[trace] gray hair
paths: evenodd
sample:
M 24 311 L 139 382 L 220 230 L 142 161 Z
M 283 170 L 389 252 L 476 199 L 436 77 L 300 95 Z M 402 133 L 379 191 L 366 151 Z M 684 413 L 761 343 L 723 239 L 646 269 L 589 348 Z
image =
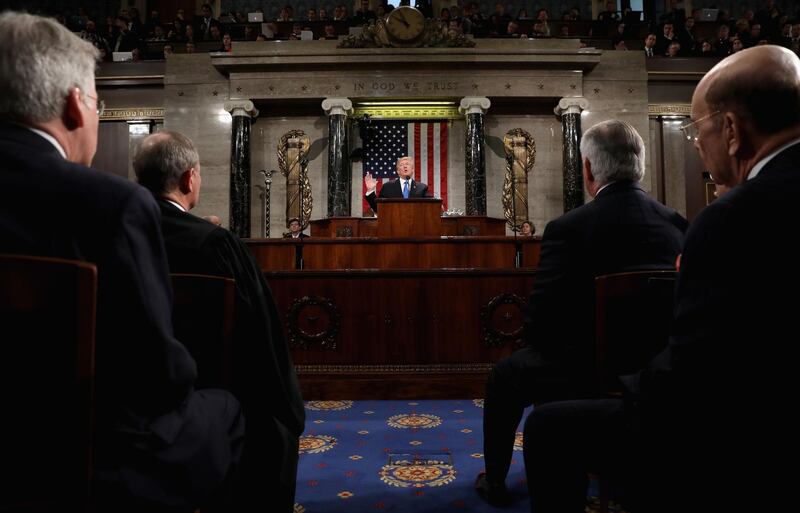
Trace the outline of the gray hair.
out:
M 61 117 L 69 91 L 77 87 L 85 93 L 94 90 L 95 69 L 100 52 L 90 43 L 82 40 L 54 20 L 27 14 L 8 11 L 0 14 L 0 100 L 0 118 L 17 122 L 42 123 Z
M 148 137 L 139 145 L 133 160 L 133 165 L 138 182 L 153 193 L 158 194 L 170 193 L 178 187 L 180 179 L 184 172 L 191 168 L 197 168 L 199 161 L 199 156 L 191 140 L 181 133 L 174 131 L 163 131 Z
M 615 181 L 622 180 L 640 181 L 644 176 L 645 166 L 645 148 L 643 140 L 636 130 L 628 123 L 617 120 L 609 120 L 597 124 L 588 129 L 583 135 L 580 145 L 581 155 L 591 163 L 591 170 L 594 177 L 601 185 Z

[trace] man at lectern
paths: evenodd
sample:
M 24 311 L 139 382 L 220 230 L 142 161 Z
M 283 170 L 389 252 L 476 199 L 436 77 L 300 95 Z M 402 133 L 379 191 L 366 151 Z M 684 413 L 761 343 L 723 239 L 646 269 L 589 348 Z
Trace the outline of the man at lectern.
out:
M 415 168 L 413 160 L 407 156 L 403 156 L 398 159 L 396 166 L 398 179 L 393 181 L 388 182 L 382 186 L 379 197 L 382 198 L 422 198 L 427 197 L 428 188 L 426 184 L 414 180 L 413 177 Z M 364 181 L 366 190 L 366 199 L 373 211 L 377 213 L 376 190 L 378 181 L 370 173 L 366 173 Z

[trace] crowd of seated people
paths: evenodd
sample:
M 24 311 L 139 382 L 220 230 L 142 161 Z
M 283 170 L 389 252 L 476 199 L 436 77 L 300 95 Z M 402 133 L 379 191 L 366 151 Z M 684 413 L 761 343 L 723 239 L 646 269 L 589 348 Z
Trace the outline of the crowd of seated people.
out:
M 541 7 L 532 17 L 526 8 L 517 9 L 515 17 L 505 3 L 497 2 L 490 13 L 478 1 L 442 8 L 436 19 L 455 33 L 468 35 L 475 38 L 540 38 L 555 37 L 580 38 L 583 46 L 620 50 L 644 50 L 647 57 L 682 57 L 701 56 L 722 57 L 755 45 L 778 44 L 797 52 L 800 47 L 800 19 L 797 12 L 783 12 L 770 0 L 765 0 L 760 10 L 744 10 L 734 19 L 725 10 L 719 10 L 716 21 L 704 21 L 699 7 L 687 14 L 675 1 L 668 2 L 668 10 L 656 19 L 644 20 L 641 12 L 626 8 L 618 12 L 616 2 L 609 2 L 595 20 L 575 6 L 559 13 Z M 179 8 L 171 18 L 164 19 L 158 11 L 151 11 L 145 22 L 135 7 L 121 10 L 116 17 L 108 17 L 103 21 L 91 19 L 84 8 L 73 16 L 58 16 L 59 20 L 99 49 L 104 59 L 111 60 L 113 52 L 131 52 L 131 59 L 161 59 L 168 54 L 200 51 L 231 52 L 231 41 L 255 41 L 313 39 L 337 39 L 348 34 L 351 27 L 357 27 L 383 17 L 396 6 L 384 2 L 371 9 L 369 0 L 362 0 L 352 13 L 346 4 L 313 6 L 297 13 L 291 5 L 255 7 L 253 14 L 236 11 L 224 12 L 215 17 L 212 5 L 204 4 L 199 15 L 192 17 Z M 654 45 L 647 42 L 655 36 Z M 425 13 L 433 17 L 428 7 Z M 248 14 L 262 15 L 249 18 Z

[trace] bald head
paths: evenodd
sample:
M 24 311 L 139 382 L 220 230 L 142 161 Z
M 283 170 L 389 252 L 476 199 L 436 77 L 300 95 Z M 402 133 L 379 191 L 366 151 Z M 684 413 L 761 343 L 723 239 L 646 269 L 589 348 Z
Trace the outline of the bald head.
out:
M 132 163 L 139 183 L 158 197 L 172 192 L 178 188 L 182 176 L 188 169 L 199 169 L 199 156 L 190 139 L 178 132 L 170 131 L 166 131 L 151 135 L 144 139 L 137 150 Z
M 800 60 L 797 55 L 785 48 L 773 45 L 766 45 L 743 50 L 725 59 L 712 68 L 700 82 L 695 92 L 695 99 L 701 99 L 707 104 L 709 111 L 733 112 L 752 123 L 753 128 L 760 134 L 773 134 L 800 125 Z

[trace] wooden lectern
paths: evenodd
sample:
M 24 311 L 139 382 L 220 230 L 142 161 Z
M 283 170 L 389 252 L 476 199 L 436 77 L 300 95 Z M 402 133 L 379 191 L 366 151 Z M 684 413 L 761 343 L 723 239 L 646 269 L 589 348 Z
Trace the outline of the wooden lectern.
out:
M 378 212 L 377 234 L 378 238 L 404 238 L 427 237 L 440 237 L 442 233 L 441 213 L 442 209 L 442 200 L 434 198 L 377 198 Z

